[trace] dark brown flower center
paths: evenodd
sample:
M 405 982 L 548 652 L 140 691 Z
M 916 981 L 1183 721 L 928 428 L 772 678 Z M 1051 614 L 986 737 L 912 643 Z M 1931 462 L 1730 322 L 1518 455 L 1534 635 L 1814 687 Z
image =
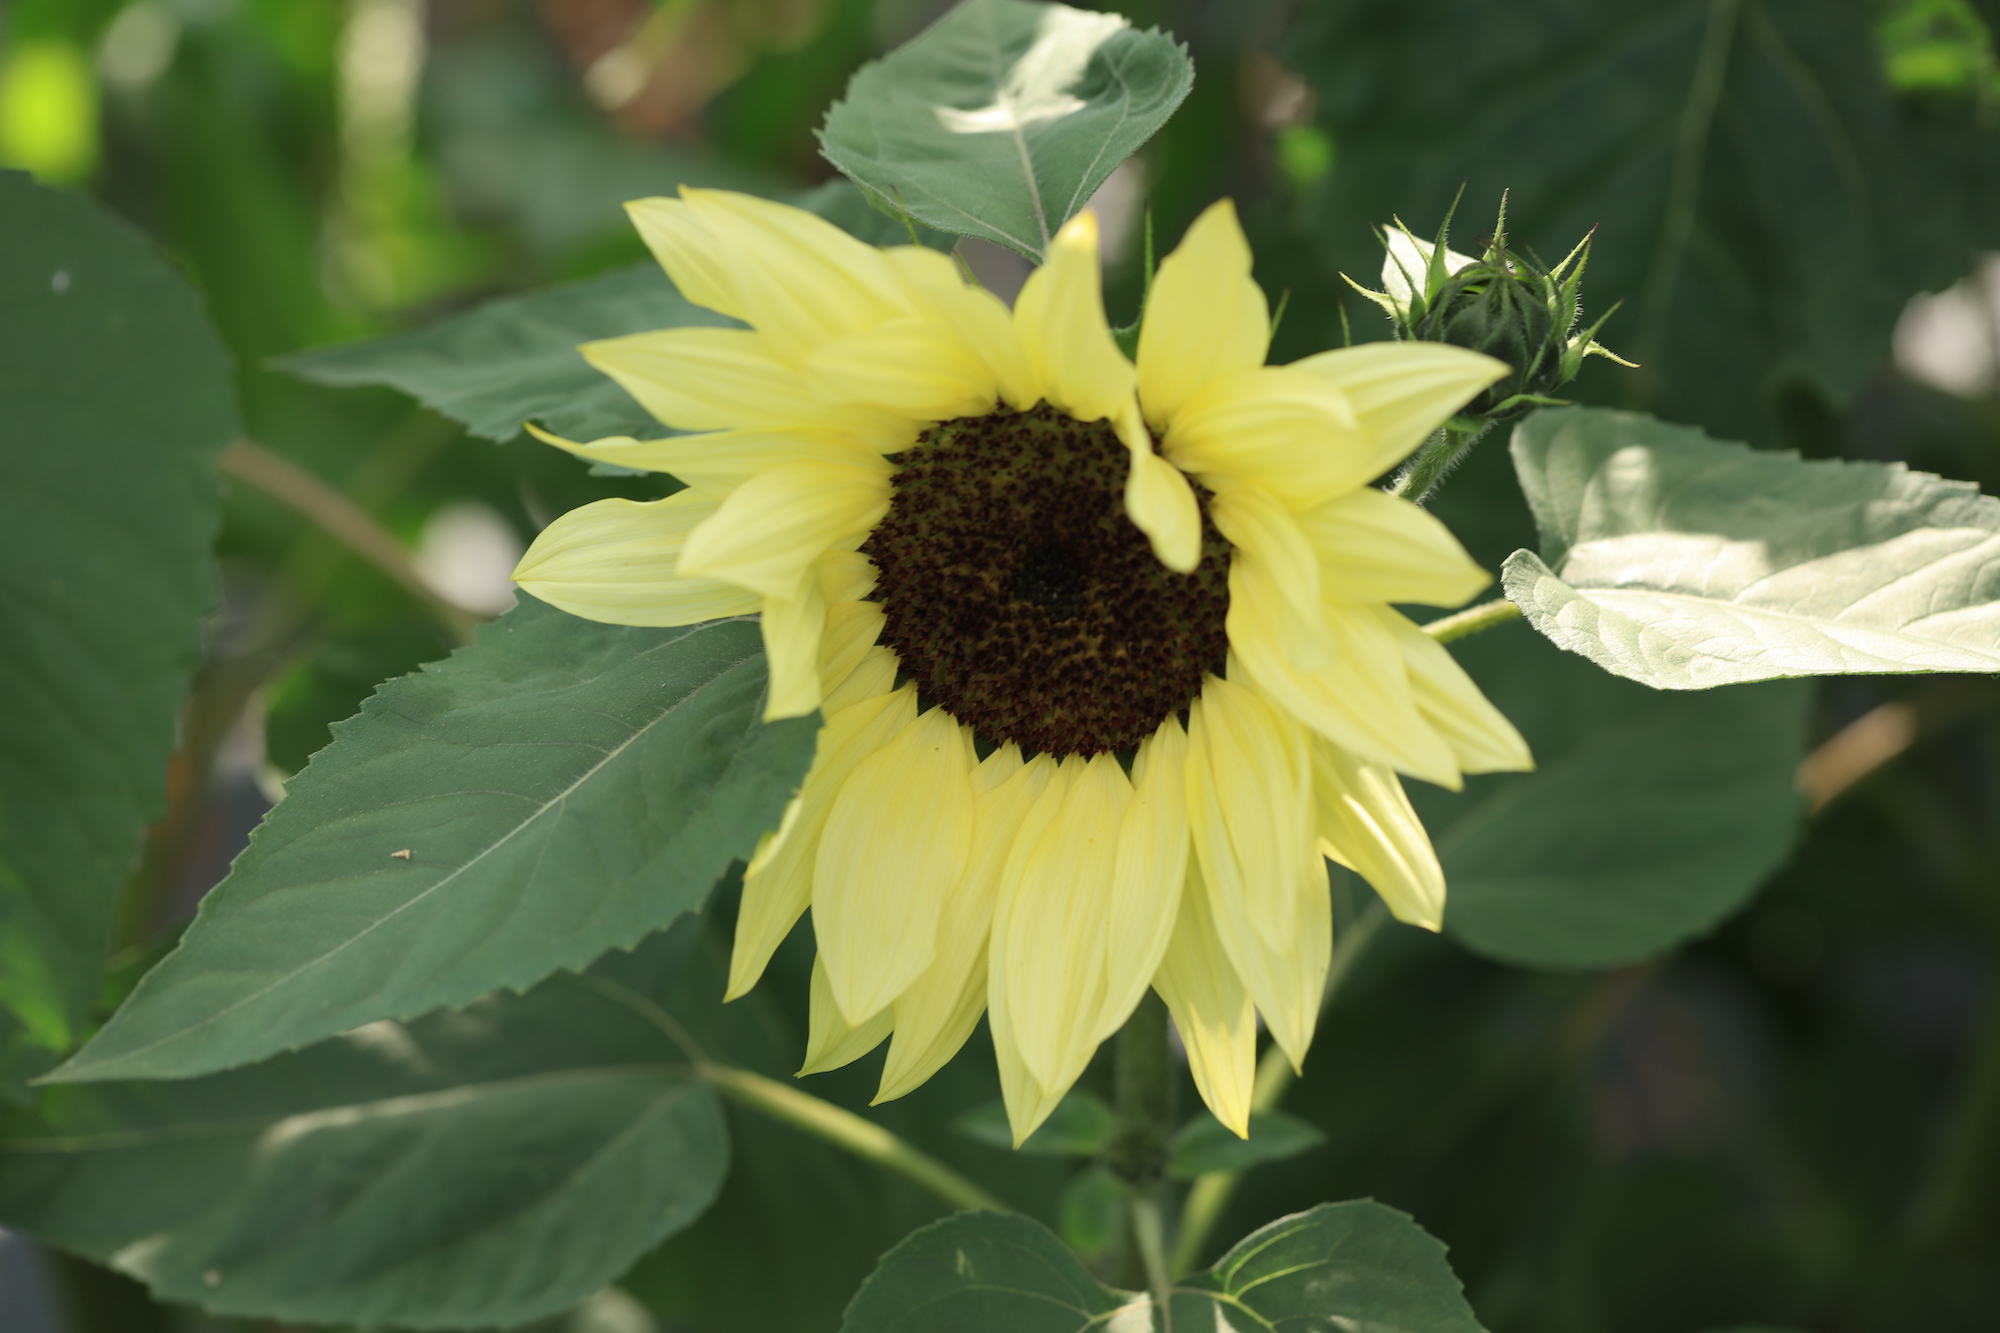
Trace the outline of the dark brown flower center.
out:
M 1060 756 L 1129 750 L 1193 701 L 1206 673 L 1221 673 L 1226 658 L 1229 548 L 1207 516 L 1207 496 L 1197 488 L 1203 511 L 1203 559 L 1192 575 L 1163 568 L 1123 507 L 1128 454 L 1108 422 L 1080 423 L 1043 403 L 1034 409 L 940 422 L 899 458 L 890 511 L 863 548 L 880 570 L 876 594 L 888 620 L 884 638 L 922 691 L 985 739 Z

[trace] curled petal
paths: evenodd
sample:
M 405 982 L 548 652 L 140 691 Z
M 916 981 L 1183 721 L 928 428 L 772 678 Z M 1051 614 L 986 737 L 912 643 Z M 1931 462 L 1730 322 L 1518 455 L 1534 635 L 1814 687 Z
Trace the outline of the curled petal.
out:
M 1342 602 L 1407 603 L 1448 607 L 1460 605 L 1491 583 L 1491 576 L 1478 567 L 1440 520 L 1408 501 L 1371 488 L 1363 488 L 1295 516 L 1318 555 L 1326 596 Z
M 1128 400 L 1115 418 L 1117 432 L 1128 450 L 1130 463 L 1124 495 L 1126 515 L 1147 536 L 1154 555 L 1166 567 L 1180 574 L 1192 573 L 1201 559 L 1202 526 L 1200 511 L 1192 487 L 1181 471 L 1154 451 L 1152 438 L 1134 402 Z
M 1445 899 L 1445 878 L 1427 833 L 1392 769 L 1364 761 L 1320 738 L 1312 744 L 1320 850 L 1330 858 L 1361 875 L 1372 886 L 1399 920 L 1434 931 L 1440 929 Z
M 1135 371 L 1113 340 L 1103 309 L 1096 214 L 1085 211 L 1063 227 L 1049 249 L 1047 263 L 1029 275 L 1014 305 L 1014 324 L 1051 404 L 1087 422 L 1116 415 L 1133 393 Z

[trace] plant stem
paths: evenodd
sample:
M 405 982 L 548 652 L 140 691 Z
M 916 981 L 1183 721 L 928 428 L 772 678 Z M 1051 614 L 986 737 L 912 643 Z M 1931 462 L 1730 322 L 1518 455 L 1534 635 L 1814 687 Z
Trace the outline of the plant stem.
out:
M 1491 428 L 1492 422 L 1482 422 L 1476 427 L 1467 429 L 1446 425 L 1433 434 L 1408 463 L 1389 488 L 1392 495 L 1400 496 L 1420 505 L 1472 448 Z
M 1429 622 L 1420 628 L 1441 643 L 1454 641 L 1521 617 L 1523 613 L 1518 605 L 1502 597 Z
M 875 1122 L 780 1082 L 745 1069 L 704 1063 L 697 1065 L 698 1074 L 718 1091 L 740 1103 L 904 1176 L 956 1208 L 1011 1211 L 1009 1206 Z
M 668 1038 L 701 1077 L 719 1092 L 744 1105 L 902 1175 L 958 1208 L 1012 1212 L 1009 1206 L 880 1125 L 780 1081 L 744 1069 L 713 1063 L 686 1027 L 652 998 L 604 977 L 587 973 L 574 976 L 570 980 L 639 1015 Z
M 1187 1198 L 1171 1270 L 1177 1276 L 1191 1271 L 1199 1260 L 1212 1231 L 1239 1186 L 1242 1172 L 1210 1172 L 1198 1177 Z M 1379 899 L 1363 910 L 1339 937 L 1329 964 L 1320 1011 L 1323 1020 L 1354 966 L 1379 933 L 1389 915 Z M 1253 1089 L 1252 1114 L 1273 1110 L 1297 1078 L 1282 1050 L 1273 1044 L 1260 1060 Z
M 1102 1153 L 1104 1164 L 1127 1188 L 1129 1233 L 1132 1243 L 1127 1281 L 1143 1280 L 1161 1313 L 1163 1333 L 1171 1333 L 1170 1314 L 1171 1275 L 1166 1256 L 1173 1198 L 1167 1172 L 1176 1117 L 1177 1069 L 1169 1041 L 1167 1007 L 1157 994 L 1149 991 L 1119 1033 L 1116 1055 L 1115 1111 L 1118 1123 Z

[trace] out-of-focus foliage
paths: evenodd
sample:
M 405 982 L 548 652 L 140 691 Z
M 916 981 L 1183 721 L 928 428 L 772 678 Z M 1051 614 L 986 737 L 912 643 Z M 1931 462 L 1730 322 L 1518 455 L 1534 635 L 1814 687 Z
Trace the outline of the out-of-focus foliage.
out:
M 1501 1333 L 1690 1333 L 1751 1325 L 1831 1333 L 1983 1331 L 2000 1296 L 2000 704 L 1986 679 L 1926 675 L 1651 696 L 1508 626 L 1463 645 L 1461 659 L 1535 738 L 1546 772 L 1421 798 L 1463 897 L 1443 940 L 1388 928 L 1331 1014 L 1288 1108 L 1326 1140 L 1248 1178 L 1203 1262 L 1278 1213 L 1372 1195 L 1442 1238 L 1481 1323 Z M 593 305 L 573 328 L 563 305 L 646 258 L 617 205 L 691 181 L 792 197 L 831 178 L 814 133 L 854 71 L 918 33 L 944 5 L 902 0 L 12 0 L 0 22 L 0 159 L 99 200 L 149 234 L 200 293 L 233 361 L 244 434 L 344 497 L 469 602 L 543 522 L 591 498 L 660 496 L 659 479 L 603 477 L 510 429 L 525 415 L 582 435 L 644 424 L 573 361 L 562 342 L 629 328 Z M 1163 250 L 1212 198 L 1237 198 L 1272 302 L 1288 291 L 1275 360 L 1390 332 L 1337 278 L 1380 270 L 1374 227 L 1397 215 L 1428 235 L 1463 183 L 1469 218 L 1509 191 L 1513 236 L 1551 258 L 1596 227 L 1586 301 L 1625 301 L 1603 338 L 1644 370 L 1592 363 L 1565 393 L 1819 459 L 1890 461 L 2000 489 L 2000 398 L 1935 391 L 1891 364 L 1891 334 L 1911 295 L 1946 288 L 2000 243 L 2000 85 L 1986 0 L 1401 0 L 1136 0 L 1118 10 L 1187 44 L 1196 80 L 1178 114 L 1101 196 L 1114 319 L 1138 313 L 1141 204 Z M 127 885 L 100 1017 L 181 927 L 274 794 L 380 684 L 448 653 L 458 622 L 261 489 L 234 479 L 223 498 L 221 603 L 180 722 L 176 785 Z M 289 1068 L 362 1062 L 324 1095 L 252 1097 L 274 1064 L 182 1084 L 77 1087 L 3 1125 L 10 1139 L 200 1128 L 217 1098 L 249 1106 L 227 1134 L 91 1153 L 52 1181 L 47 1161 L 0 1156 L 7 1215 L 100 1258 L 144 1234 L 168 1237 L 155 1272 L 175 1299 L 206 1300 L 213 1254 L 261 1246 L 260 1281 L 315 1277 L 254 1209 L 195 1219 L 174 1212 L 289 1114 L 356 1107 L 355 1152 L 372 1152 L 387 1100 L 599 1063 L 643 1067 L 656 1036 L 628 1018 L 595 1018 L 587 1051 L 544 1030 L 507 1069 L 411 1064 L 465 1035 L 442 1017 L 397 1029 L 413 1046 L 324 1044 L 282 1059 Z M 730 1109 L 728 1173 L 714 1207 L 619 1278 L 664 1329 L 833 1329 L 865 1276 L 937 1203 L 789 1128 Z M 1528 969 L 1480 898 L 1545 827 L 1589 821 L 1560 791 L 1639 733 L 1677 759 L 1618 792 L 1620 818 L 1658 838 L 1645 866 L 1577 859 L 1541 891 L 1576 922 L 1575 951 Z M 930 1085 L 870 1114 L 1009 1200 L 1088 1240 L 1103 1179 L 1058 1157 L 1015 1155 L 948 1128 L 998 1095 L 982 1037 Z M 724 891 L 673 975 L 618 981 L 667 1005 L 703 1044 L 774 1077 L 797 1067 L 811 949 L 795 938 L 751 998 L 719 1005 L 730 898 Z M 1539 535 L 1497 435 L 1481 446 L 1433 505 L 1489 569 Z M 79 1265 L 77 1307 L 111 1330 L 217 1327 Z M 596 1001 L 557 982 L 473 1008 L 464 1019 L 534 1024 Z M 1673 910 L 1637 948 L 1607 942 L 1593 908 L 1649 889 Z M 127 1235 L 54 1225 L 94 1189 L 163 1209 Z M 495 348 L 490 381 L 425 377 L 406 354 L 442 344 Z M 581 1292 L 630 1256 L 581 1235 L 549 1255 Z M 621 1108 L 581 1097 L 531 1126 L 558 1150 L 578 1123 L 599 1134 Z M 805 1085 L 844 1106 L 866 1108 L 876 1073 L 868 1060 Z M 132 465 L 54 431 L 51 477 Z M 1818 809 L 1795 842 L 1786 774 L 1814 746 L 1797 779 Z M 276 368 L 276 359 L 388 334 L 401 339 L 301 358 L 316 384 Z M 136 361 L 106 368 L 104 402 L 144 390 Z M 893 244 L 902 224 L 856 209 L 841 220 Z M 465 1218 L 398 1214 L 444 1246 Z M 410 1151 L 471 1150 L 448 1119 Z M 547 1197 L 524 1176 L 502 1202 Z M 998 284 L 1006 258 L 968 254 Z M 354 1278 L 352 1318 L 377 1288 Z

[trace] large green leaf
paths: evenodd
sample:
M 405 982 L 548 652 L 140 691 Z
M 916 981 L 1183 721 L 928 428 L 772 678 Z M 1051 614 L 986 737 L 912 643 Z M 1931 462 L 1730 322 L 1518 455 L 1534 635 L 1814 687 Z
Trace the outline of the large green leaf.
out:
M 1513 446 L 1517 469 L 1542 533 L 1543 556 L 1518 551 L 1504 567 L 1506 592 L 1549 639 L 1617 674 L 1663 689 L 1683 690 L 1791 676 L 1940 671 L 2000 672 L 2000 505 L 1972 487 L 1886 463 L 1813 461 L 1710 439 L 1699 431 L 1628 413 L 1571 410 L 1540 413 L 1516 429 Z
M 766 678 L 757 625 L 737 619 L 678 629 L 639 629 L 586 622 L 527 599 L 449 660 L 385 685 L 296 779 L 182 940 L 88 1046 L 52 1077 L 70 1080 L 191 1076 L 254 1061 L 378 1019 L 405 1019 L 586 964 L 610 948 L 625 948 L 697 907 L 733 859 L 747 858 L 800 782 L 815 744 L 816 718 L 761 724 Z
M 2000 139 L 1983 127 L 1973 98 L 1899 102 L 1887 87 L 1873 28 L 1880 7 L 1863 0 L 1541 0 L 1412 0 L 1392 5 L 1336 0 L 1305 8 L 1285 55 L 1318 92 L 1317 121 L 1338 152 L 1334 167 L 1313 190 L 1311 236 L 1330 264 L 1372 284 L 1383 260 L 1369 229 L 1399 215 L 1427 235 L 1463 187 L 1457 234 L 1468 238 L 1489 225 L 1502 190 L 1510 190 L 1509 231 L 1553 259 L 1597 227 L 1586 290 L 1598 311 L 1625 300 L 1604 340 L 1645 365 L 1641 373 L 1597 367 L 1577 388 L 1742 435 L 1770 434 L 1781 423 L 1780 402 L 1804 395 L 1843 403 L 1888 356 L 1891 330 L 1909 295 L 1945 285 L 1971 268 L 1972 250 L 1992 244 Z
M 408 394 L 486 439 L 510 441 L 530 418 L 559 435 L 586 440 L 613 435 L 652 436 L 666 432 L 622 389 L 582 359 L 576 348 L 584 341 L 677 325 L 734 323 L 685 300 L 656 264 L 648 262 L 586 281 L 495 301 L 412 332 L 368 342 L 296 354 L 280 363 L 306 380 L 334 386 L 387 385 Z
M 1178 1284 L 1172 1298 L 1173 1327 L 1224 1333 L 1249 1333 L 1277 1328 L 1313 1333 L 1480 1333 L 1440 1244 L 1403 1214 L 1368 1200 L 1322 1206 L 1269 1224 L 1238 1243 L 1212 1269 Z M 1161 1326 L 1150 1296 L 1103 1287 L 1056 1236 L 1029 1218 L 967 1212 L 913 1233 L 889 1253 L 849 1306 L 842 1333 L 1078 1333 L 1101 1327 L 1109 1333 L 1141 1333 Z
M 99 986 L 118 890 L 135 859 L 141 830 L 161 814 L 178 707 L 199 654 L 199 619 L 215 602 L 210 546 L 220 501 L 215 458 L 237 430 L 226 361 L 191 289 L 141 238 L 82 198 L 36 186 L 24 174 L 0 174 L 0 421 L 0 810 L 0 1029 L 0 1078 L 46 1066 L 72 1039 Z
M 1098 186 L 1163 124 L 1192 88 L 1193 68 L 1184 50 L 1163 33 L 1134 31 L 1121 16 L 1016 0 L 966 0 L 932 27 L 882 60 L 862 68 L 830 111 L 820 137 L 824 156 L 876 197 L 943 231 L 986 238 L 1040 261 L 1055 231 L 1082 209 Z
M 144 1279 L 160 1297 L 222 1312 L 288 1320 L 450 1328 L 518 1323 L 566 1309 L 616 1277 L 641 1253 L 696 1218 L 717 1194 L 730 1152 L 717 1098 L 690 1075 L 673 1045 L 636 1011 L 634 996 L 659 991 L 690 931 L 648 941 L 636 957 L 613 956 L 586 978 L 556 977 L 523 996 L 498 995 L 406 1025 L 382 1021 L 296 1054 L 202 1079 L 50 1088 L 37 1115 L 17 1114 L 0 1133 L 0 1220 Z
M 1476 952 L 1511 963 L 1558 968 L 1606 968 L 1657 954 L 1711 928 L 1743 904 L 1790 850 L 1803 805 L 1794 787 L 1811 690 L 1800 682 L 1775 682 L 1701 694 L 1661 693 L 1611 677 L 1514 626 L 1455 646 L 1482 688 L 1523 731 L 1538 758 L 1536 772 L 1473 778 L 1461 795 L 1420 787 L 1412 793 L 1435 838 L 1449 887 L 1444 929 Z

